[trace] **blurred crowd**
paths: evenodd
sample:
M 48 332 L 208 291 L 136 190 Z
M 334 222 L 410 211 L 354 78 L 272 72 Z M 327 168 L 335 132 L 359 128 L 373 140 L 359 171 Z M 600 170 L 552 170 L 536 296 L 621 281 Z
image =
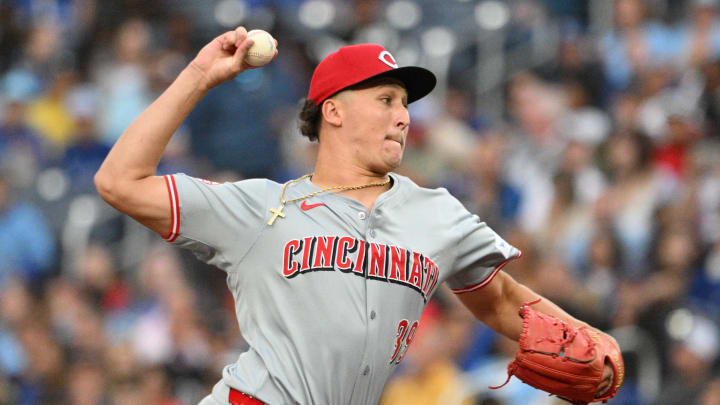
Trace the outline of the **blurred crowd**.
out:
M 411 105 L 411 131 L 401 172 L 426 187 L 446 187 L 524 255 L 504 270 L 576 316 L 614 335 L 624 350 L 628 371 L 624 388 L 612 404 L 720 405 L 720 2 L 713 0 L 599 0 L 415 1 L 237 0 L 200 1 L 0 0 L 0 404 L 193 404 L 209 392 L 223 368 L 245 349 L 222 272 L 205 265 L 113 211 L 94 193 L 93 176 L 113 143 L 134 118 L 173 80 L 205 42 L 234 24 L 267 29 L 279 40 L 280 55 L 270 66 L 245 73 L 209 93 L 174 136 L 159 167 L 161 173 L 182 172 L 220 182 L 263 176 L 282 182 L 311 171 L 315 147 L 297 131 L 296 115 L 315 63 L 338 44 L 372 41 L 385 43 L 402 64 L 415 63 L 441 69 L 438 89 L 432 96 Z M 555 404 L 558 400 L 513 380 L 499 391 L 486 388 L 503 382 L 517 345 L 481 325 L 443 288 L 427 306 L 416 341 L 386 389 L 382 404 Z M 552 53 L 542 63 L 508 64 L 494 89 L 500 114 L 488 114 L 480 106 L 489 99 L 480 62 L 540 44 Z

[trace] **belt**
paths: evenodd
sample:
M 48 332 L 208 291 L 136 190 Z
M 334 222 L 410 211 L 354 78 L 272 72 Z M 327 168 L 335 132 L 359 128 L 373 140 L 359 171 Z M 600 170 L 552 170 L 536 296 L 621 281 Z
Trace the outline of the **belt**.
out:
M 230 388 L 228 401 L 230 405 L 266 405 L 265 403 L 249 395 L 237 390 L 233 388 Z

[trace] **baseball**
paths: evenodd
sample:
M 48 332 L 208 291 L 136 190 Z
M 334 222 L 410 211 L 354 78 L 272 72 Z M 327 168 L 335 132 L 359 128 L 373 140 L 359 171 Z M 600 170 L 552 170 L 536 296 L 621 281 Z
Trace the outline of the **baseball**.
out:
M 247 64 L 255 67 L 264 66 L 272 60 L 276 49 L 275 41 L 271 34 L 263 30 L 256 30 L 248 31 L 247 37 L 253 39 L 254 43 L 248 51 L 244 59 Z

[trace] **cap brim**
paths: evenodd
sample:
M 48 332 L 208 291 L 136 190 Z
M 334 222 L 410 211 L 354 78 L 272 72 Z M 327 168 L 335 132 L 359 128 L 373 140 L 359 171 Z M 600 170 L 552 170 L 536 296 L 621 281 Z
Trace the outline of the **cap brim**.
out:
M 404 83 L 406 89 L 408 94 L 408 104 L 418 100 L 429 94 L 435 88 L 437 81 L 436 76 L 430 71 L 424 68 L 413 66 L 408 66 L 386 71 L 370 77 L 355 84 L 353 86 L 368 82 L 375 79 L 388 77 L 397 79 Z

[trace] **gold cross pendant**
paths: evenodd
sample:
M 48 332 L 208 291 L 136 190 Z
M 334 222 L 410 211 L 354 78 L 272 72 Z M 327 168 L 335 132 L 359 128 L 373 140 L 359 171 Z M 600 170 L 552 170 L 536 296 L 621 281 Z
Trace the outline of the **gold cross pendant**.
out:
M 277 217 L 285 217 L 285 215 L 282 211 L 284 207 L 284 204 L 281 204 L 277 209 L 271 208 L 270 210 L 273 214 L 272 218 L 269 220 L 268 225 L 272 226 Z

